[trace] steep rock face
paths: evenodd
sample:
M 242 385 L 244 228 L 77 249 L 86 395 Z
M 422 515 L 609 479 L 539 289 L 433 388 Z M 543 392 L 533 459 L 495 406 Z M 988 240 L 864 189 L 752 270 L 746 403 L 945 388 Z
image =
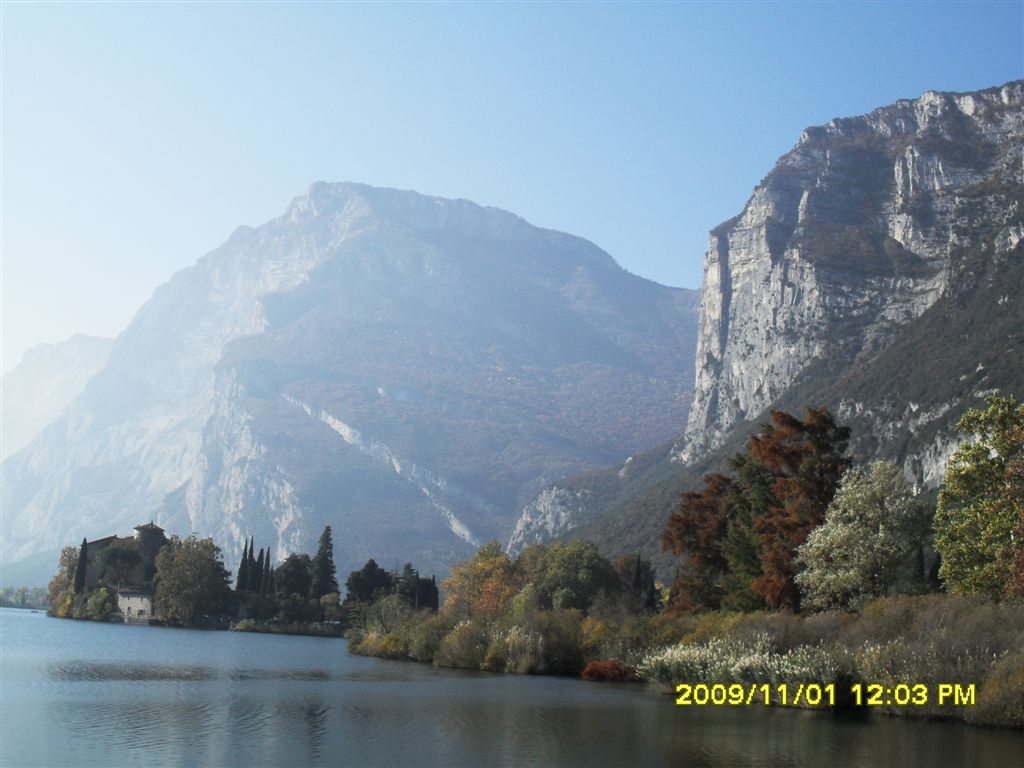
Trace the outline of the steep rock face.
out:
M 928 93 L 856 118 L 842 119 L 807 131 L 756 190 L 740 215 L 712 232 L 705 260 L 694 401 L 683 438 L 676 445 L 673 456 L 684 463 L 719 445 L 732 426 L 757 416 L 783 393 L 814 360 L 827 359 L 850 366 L 869 359 L 890 344 L 900 329 L 935 303 L 953 279 L 959 251 L 985 237 L 995 249 L 1010 252 L 1020 239 L 1020 199 L 1014 195 L 1021 182 L 1024 86 L 1020 82 L 971 94 Z
M 91 535 L 127 529 L 152 515 L 170 532 L 212 534 L 233 560 L 248 534 L 280 556 L 313 549 L 325 523 L 334 526 L 338 569 L 359 566 L 370 555 L 389 566 L 407 560 L 439 569 L 488 538 L 508 536 L 520 503 L 554 479 L 613 461 L 649 443 L 666 440 L 688 408 L 697 312 L 696 292 L 663 287 L 628 274 L 600 249 L 579 238 L 530 226 L 512 214 L 467 203 L 351 184 L 318 184 L 294 201 L 284 215 L 256 229 L 242 227 L 222 246 L 160 288 L 115 343 L 109 363 L 71 408 L 25 451 L 5 463 L 3 556 L 11 561 Z
M 610 554 L 639 549 L 652 556 L 668 577 L 672 561 L 657 550 L 658 535 L 680 492 L 699 485 L 702 472 L 723 470 L 725 457 L 742 448 L 744 439 L 771 406 L 800 414 L 809 405 L 828 407 L 853 430 L 851 449 L 859 462 L 880 458 L 896 461 L 920 487 L 934 489 L 941 483 L 946 461 L 961 438 L 952 426 L 965 408 L 983 406 L 985 395 L 1000 391 L 1024 397 L 1024 181 L 1024 82 L 967 94 L 933 93 L 808 131 L 756 189 L 741 214 L 712 231 L 705 263 L 694 397 L 685 433 L 670 446 L 638 454 L 634 463 L 559 481 L 525 506 L 510 549 L 571 533 L 598 541 Z
M 77 334 L 66 341 L 58 344 L 41 344 L 29 350 L 19 364 L 3 377 L 0 387 L 2 395 L 3 427 L 1 460 L 16 453 L 30 443 L 44 428 L 55 420 L 82 392 L 88 380 L 107 364 L 113 342 L 109 339 L 81 334 Z

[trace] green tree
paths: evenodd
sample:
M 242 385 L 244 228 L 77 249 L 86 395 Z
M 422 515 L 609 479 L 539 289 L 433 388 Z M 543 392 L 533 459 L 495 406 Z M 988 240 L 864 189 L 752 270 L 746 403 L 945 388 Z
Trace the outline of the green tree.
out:
M 161 549 L 156 558 L 156 587 L 155 592 L 156 612 L 167 621 L 184 626 L 194 625 L 200 616 L 220 614 L 229 594 L 230 574 L 224 566 L 221 551 L 210 538 L 200 540 L 193 535 L 184 540 L 174 537 L 169 545 Z
M 853 608 L 865 599 L 885 595 L 893 585 L 901 568 L 909 562 L 924 537 L 927 524 L 926 511 L 897 466 L 888 462 L 875 462 L 865 470 L 851 469 L 845 474 L 820 526 L 813 530 L 797 551 L 797 560 L 803 569 L 795 578 L 807 605 L 814 609 Z
M 657 609 L 660 601 L 660 594 L 655 581 L 655 572 L 650 562 L 642 557 L 639 552 L 631 555 L 623 555 L 614 562 L 613 566 L 619 579 L 619 589 L 625 597 L 628 609 L 634 613 L 640 613 L 653 611 Z
M 370 558 L 361 570 L 351 572 L 346 582 L 346 587 L 348 599 L 364 603 L 371 603 L 378 598 L 391 593 L 394 588 L 394 578 L 390 573 L 379 567 L 375 560 Z
M 1017 581 L 1016 567 L 1024 551 L 1024 473 L 1020 470 L 1024 457 L 1024 406 L 1011 397 L 989 396 L 985 410 L 969 409 L 956 424 L 959 431 L 975 435 L 974 440 L 960 447 L 949 460 L 945 482 L 940 492 L 934 526 L 936 547 L 942 558 L 939 575 L 951 591 L 961 593 L 982 593 L 997 598 L 1004 596 Z
M 132 571 L 143 561 L 137 549 L 129 546 L 107 546 L 95 555 L 95 563 L 101 574 L 101 578 L 112 575 L 119 591 L 122 584 L 127 584 Z
M 304 599 L 309 596 L 312 577 L 312 564 L 308 555 L 293 553 L 287 557 L 275 571 L 275 578 L 278 592 L 287 597 L 296 595 Z
M 245 591 L 248 586 L 248 579 L 249 575 L 248 571 L 249 565 L 248 559 L 249 555 L 249 542 L 247 538 L 243 546 L 243 551 L 239 565 L 235 585 L 236 591 Z
M 587 610 L 599 594 L 616 594 L 619 589 L 619 577 L 611 563 L 599 553 L 595 545 L 589 542 L 574 541 L 568 544 L 541 544 L 533 545 L 523 552 L 517 564 L 524 571 L 527 582 L 533 584 L 541 608 L 572 608 Z
M 105 620 L 113 611 L 116 600 L 107 588 L 101 586 L 94 590 L 89 596 L 85 604 L 85 617 L 94 620 Z
M 312 562 L 311 596 L 318 600 L 327 594 L 338 592 L 339 588 L 336 577 L 336 569 L 333 559 L 333 547 L 331 526 L 327 525 L 320 538 L 318 550 Z

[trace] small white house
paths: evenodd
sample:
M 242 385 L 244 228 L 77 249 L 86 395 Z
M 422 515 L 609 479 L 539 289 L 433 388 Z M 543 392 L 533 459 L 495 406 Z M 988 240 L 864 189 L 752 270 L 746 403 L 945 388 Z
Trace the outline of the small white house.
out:
M 126 622 L 148 622 L 153 616 L 152 594 L 147 591 L 126 589 L 122 589 L 118 595 L 118 608 Z

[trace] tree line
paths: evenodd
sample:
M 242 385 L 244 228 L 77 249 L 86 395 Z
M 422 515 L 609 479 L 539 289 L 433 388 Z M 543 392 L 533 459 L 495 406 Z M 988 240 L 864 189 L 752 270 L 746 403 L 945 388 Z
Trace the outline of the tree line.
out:
M 931 510 L 896 465 L 886 461 L 855 468 L 847 452 L 850 430 L 837 424 L 827 409 L 808 409 L 804 420 L 778 410 L 749 440 L 746 449 L 728 460 L 729 472 L 705 475 L 702 488 L 684 493 L 677 509 L 671 513 L 661 537 L 662 546 L 682 558 L 672 586 L 670 608 L 675 611 L 719 609 L 750 611 L 767 608 L 852 609 L 872 598 L 897 593 L 919 593 L 943 589 L 957 593 L 979 593 L 995 598 L 1024 594 L 1024 407 L 1011 397 L 990 396 L 985 409 L 970 409 L 956 422 L 958 431 L 972 437 L 951 457 L 936 508 Z

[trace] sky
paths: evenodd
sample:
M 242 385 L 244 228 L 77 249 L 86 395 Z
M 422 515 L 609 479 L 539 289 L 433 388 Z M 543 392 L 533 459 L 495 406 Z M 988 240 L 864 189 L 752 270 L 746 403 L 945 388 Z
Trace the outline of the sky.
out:
M 739 212 L 754 187 L 797 140 L 802 129 L 934 90 L 969 91 L 1024 78 L 1024 2 L 968 3 L 393 3 L 21 3 L 4 1 L 0 9 L 0 371 L 9 371 L 34 344 L 59 342 L 79 332 L 113 337 L 121 331 L 157 286 L 219 245 L 241 224 L 256 226 L 276 216 L 314 181 L 355 181 L 468 200 L 509 210 L 540 226 L 571 232 L 595 242 L 631 272 L 671 286 L 699 287 L 708 230 Z

